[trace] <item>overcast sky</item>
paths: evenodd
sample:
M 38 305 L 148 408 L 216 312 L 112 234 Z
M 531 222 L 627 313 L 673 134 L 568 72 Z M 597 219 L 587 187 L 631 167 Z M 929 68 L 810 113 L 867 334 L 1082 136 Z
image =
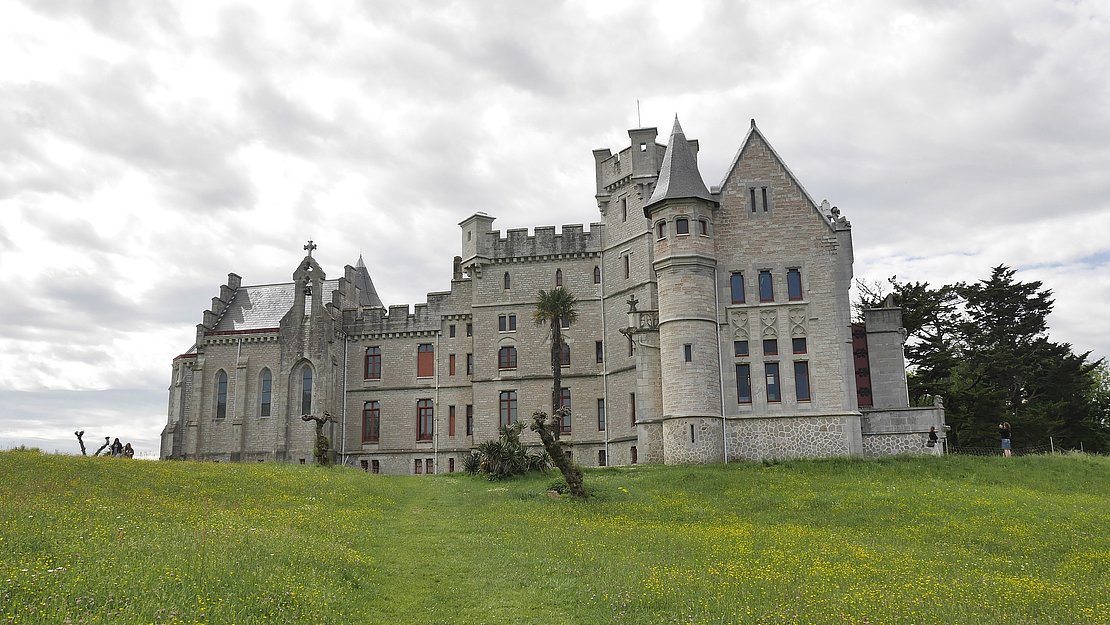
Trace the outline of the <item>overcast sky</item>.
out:
M 77 454 L 73 430 L 84 429 L 92 447 L 107 434 L 155 452 L 166 415 L 171 359 L 191 346 L 201 314 L 231 271 L 252 285 L 287 281 L 311 238 L 329 278 L 363 255 L 385 304 L 422 303 L 426 292 L 448 289 L 462 218 L 485 210 L 501 229 L 598 221 L 591 149 L 627 146 L 629 127 L 656 126 L 665 137 L 677 112 L 688 137 L 700 139 L 700 168 L 708 185 L 718 184 L 753 119 L 813 196 L 836 204 L 853 224 L 857 278 L 876 280 L 892 276 L 937 284 L 985 278 L 998 263 L 1016 267 L 1020 280 L 1042 280 L 1057 296 L 1050 336 L 1099 357 L 1110 355 L 1110 8 L 1106 1 L 650 2 L 578 0 L 561 2 L 212 2 L 0 0 L 0 448 L 22 443 Z

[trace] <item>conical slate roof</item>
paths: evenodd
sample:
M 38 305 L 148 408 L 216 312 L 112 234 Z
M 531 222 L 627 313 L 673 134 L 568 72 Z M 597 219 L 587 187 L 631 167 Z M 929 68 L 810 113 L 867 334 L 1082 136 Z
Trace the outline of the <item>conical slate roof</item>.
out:
M 715 201 L 704 183 L 698 170 L 696 160 L 690 148 L 676 115 L 669 143 L 665 153 L 660 171 L 653 194 L 644 207 L 645 215 L 649 215 L 649 208 L 664 201 L 674 199 L 700 198 L 709 201 Z
M 385 307 L 377 293 L 361 253 L 355 266 L 354 284 L 360 289 L 360 306 L 368 306 Z

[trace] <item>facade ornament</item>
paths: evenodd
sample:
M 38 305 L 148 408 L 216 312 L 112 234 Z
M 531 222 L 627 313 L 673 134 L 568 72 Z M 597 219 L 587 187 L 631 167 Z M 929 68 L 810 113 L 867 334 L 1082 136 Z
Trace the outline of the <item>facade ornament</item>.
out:
M 319 247 L 314 244 L 312 240 L 308 240 L 307 244 L 302 248 L 308 252 L 308 256 L 311 257 L 313 251 Z
M 629 313 L 637 312 L 638 300 L 633 293 L 627 301 L 629 308 Z

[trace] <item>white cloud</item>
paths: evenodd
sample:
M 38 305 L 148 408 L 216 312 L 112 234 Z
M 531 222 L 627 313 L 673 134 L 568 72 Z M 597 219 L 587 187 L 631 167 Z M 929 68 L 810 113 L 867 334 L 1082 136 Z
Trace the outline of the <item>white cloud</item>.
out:
M 479 209 L 495 216 L 502 229 L 597 221 L 591 148 L 621 148 L 637 119 L 666 131 L 678 112 L 689 135 L 701 141 L 700 166 L 709 184 L 718 183 L 753 117 L 813 195 L 837 203 L 855 226 L 856 276 L 948 282 L 980 279 L 1000 262 L 1019 268 L 1019 279 L 1040 279 L 1057 294 L 1052 336 L 1100 356 L 1110 355 L 1110 333 L 1093 321 L 1109 314 L 1110 216 L 1110 11 L 1104 3 L 1023 1 L 998 5 L 871 1 L 852 5 L 635 2 L 369 4 L 356 2 L 237 4 L 108 2 L 85 6 L 60 1 L 0 4 L 0 246 L 0 391 L 35 393 L 31 421 L 88 393 L 140 388 L 164 399 L 170 359 L 191 345 L 201 312 L 232 270 L 250 284 L 287 281 L 307 238 L 321 245 L 316 254 L 332 277 L 363 253 L 385 303 L 418 303 L 426 292 L 447 289 L 458 242 L 457 222 Z M 124 412 L 93 412 L 56 423 L 59 433 L 92 421 L 138 440 L 155 441 L 166 402 L 145 400 L 130 422 Z M 7 409 L 0 437 L 31 431 L 6 425 L 21 415 Z

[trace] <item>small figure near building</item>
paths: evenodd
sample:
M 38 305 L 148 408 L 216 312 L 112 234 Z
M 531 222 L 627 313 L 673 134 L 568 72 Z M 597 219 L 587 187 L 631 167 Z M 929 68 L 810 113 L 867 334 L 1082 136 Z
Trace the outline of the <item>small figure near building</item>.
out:
M 130 442 L 124 445 L 122 452 L 123 457 L 129 459 L 133 459 L 134 455 L 134 450 Z
M 1001 448 L 1004 457 L 1011 457 L 1011 438 L 1012 430 L 1010 422 L 1003 422 L 999 424 L 999 433 L 1001 441 Z

